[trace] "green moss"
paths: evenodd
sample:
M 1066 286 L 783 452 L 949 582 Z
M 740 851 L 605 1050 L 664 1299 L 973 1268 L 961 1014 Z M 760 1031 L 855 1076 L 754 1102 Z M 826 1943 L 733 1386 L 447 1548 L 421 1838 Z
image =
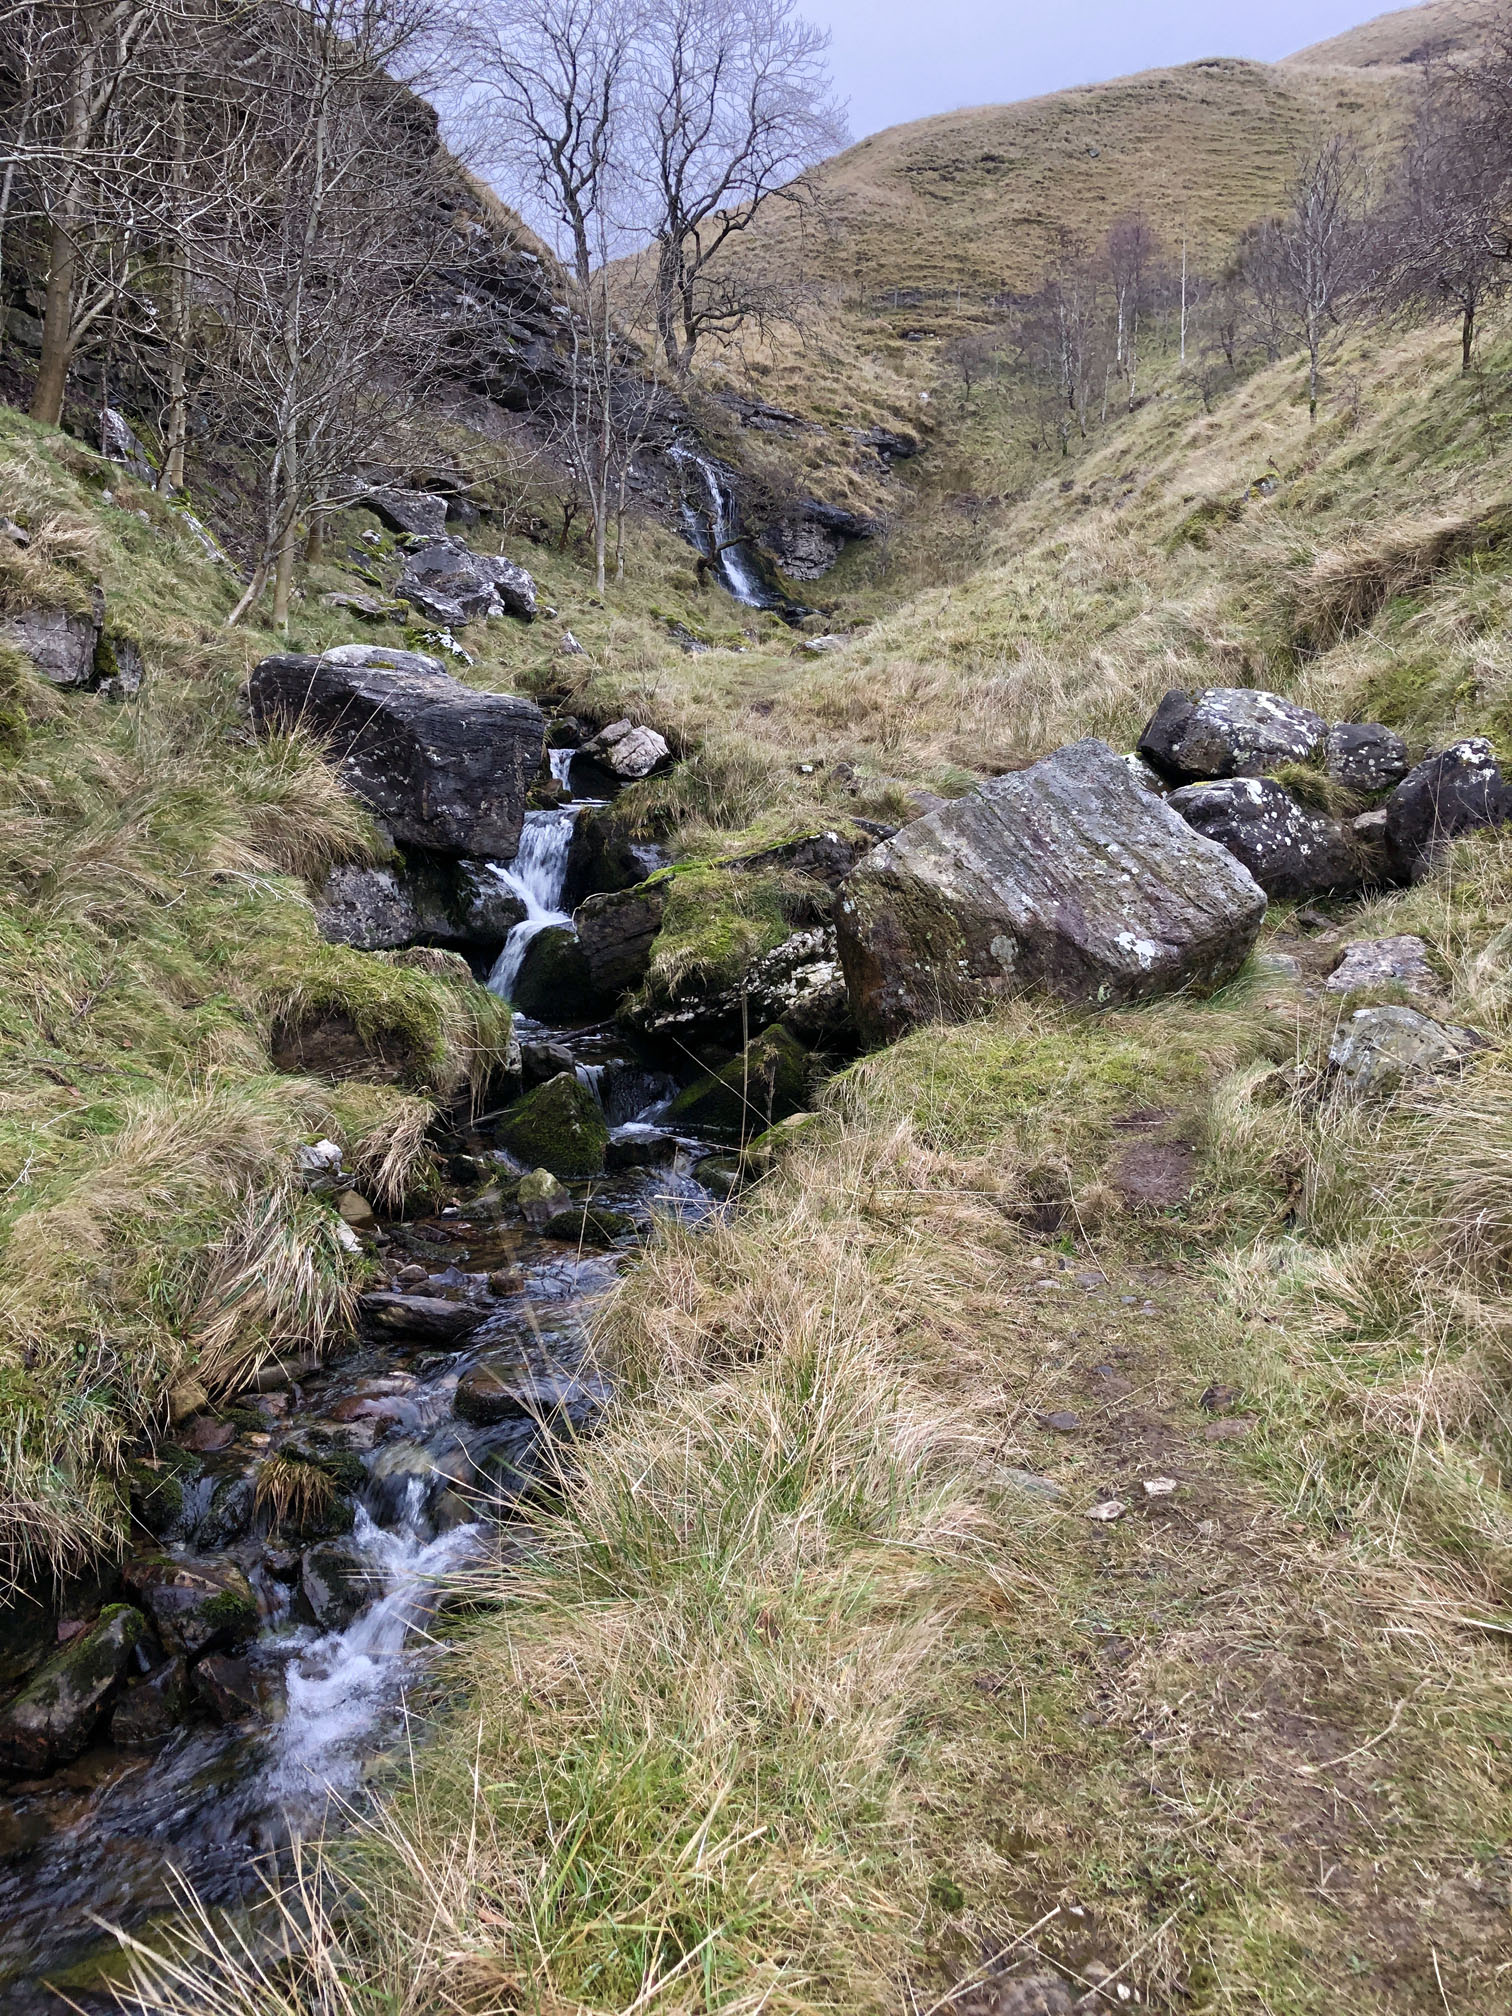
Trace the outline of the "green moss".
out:
M 197 1611 L 197 1627 L 202 1625 L 206 1631 L 223 1634 L 233 1642 L 250 1636 L 256 1631 L 259 1621 L 255 1602 L 250 1602 L 234 1590 L 225 1590 L 207 1600 Z
M 564 1071 L 526 1095 L 501 1121 L 497 1129 L 498 1144 L 531 1169 L 543 1168 L 562 1181 L 582 1180 L 602 1174 L 609 1133 L 601 1109 L 590 1091 L 572 1074 Z
M 755 960 L 781 943 L 791 933 L 790 894 L 781 876 L 695 866 L 654 879 L 665 891 L 662 925 L 655 940 L 646 979 L 638 999 L 643 1006 L 662 1005 L 692 992 L 714 994 L 736 987 Z
M 716 1137 L 739 1141 L 764 1132 L 807 1102 L 811 1071 L 807 1053 L 781 1024 L 773 1024 L 753 1039 L 736 1059 L 681 1090 L 668 1106 L 667 1119 L 671 1125 L 691 1128 Z

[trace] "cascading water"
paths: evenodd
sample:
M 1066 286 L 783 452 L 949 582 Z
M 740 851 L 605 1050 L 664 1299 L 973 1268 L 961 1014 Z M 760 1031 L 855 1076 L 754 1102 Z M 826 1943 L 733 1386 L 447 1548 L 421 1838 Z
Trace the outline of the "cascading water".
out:
M 570 772 L 572 764 L 578 752 L 575 748 L 549 749 L 548 756 L 552 778 L 560 787 L 569 788 Z
M 749 607 L 764 609 L 781 607 L 783 599 L 763 581 L 752 560 L 747 543 L 739 538 L 733 502 L 715 466 L 686 445 L 676 444 L 667 453 L 682 475 L 682 516 L 688 536 L 713 567 L 720 580 L 734 598 Z M 690 496 L 690 487 L 698 492 L 698 502 Z
M 519 851 L 512 864 L 490 863 L 490 872 L 526 904 L 527 916 L 511 930 L 487 981 L 489 990 L 510 1001 L 528 948 L 535 935 L 552 926 L 570 926 L 571 919 L 562 907 L 570 847 L 577 810 L 574 806 L 526 812 Z

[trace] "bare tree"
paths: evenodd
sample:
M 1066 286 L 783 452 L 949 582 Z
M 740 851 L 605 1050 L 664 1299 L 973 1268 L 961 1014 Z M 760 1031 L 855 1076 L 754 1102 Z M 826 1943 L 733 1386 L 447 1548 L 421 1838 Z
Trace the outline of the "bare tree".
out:
M 1136 395 L 1141 321 L 1147 309 L 1149 290 L 1160 248 L 1154 232 L 1140 212 L 1115 221 L 1107 236 L 1105 256 L 1114 298 L 1115 316 L 1115 365 L 1125 376 L 1131 405 Z
M 1305 346 L 1308 358 L 1308 399 L 1310 420 L 1316 421 L 1322 347 L 1330 331 L 1339 325 L 1357 296 L 1366 271 L 1360 215 L 1358 166 L 1352 144 L 1337 134 L 1303 159 L 1291 187 L 1288 212 L 1260 238 L 1264 267 Z
M 779 205 L 800 212 L 814 200 L 805 169 L 844 140 L 844 120 L 832 98 L 824 59 L 829 37 L 795 15 L 795 0 L 648 0 L 648 13 L 637 43 L 637 171 L 650 197 L 649 225 L 655 245 L 655 317 L 665 358 L 678 375 L 687 374 L 700 341 L 709 333 L 737 328 L 756 306 L 731 263 L 719 256 L 760 217 Z

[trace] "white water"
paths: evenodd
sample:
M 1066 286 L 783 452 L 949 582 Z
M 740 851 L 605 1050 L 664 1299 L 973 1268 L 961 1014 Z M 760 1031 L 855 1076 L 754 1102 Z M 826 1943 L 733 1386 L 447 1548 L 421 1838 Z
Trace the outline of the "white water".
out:
M 510 1001 L 529 943 L 541 931 L 552 926 L 570 926 L 570 916 L 561 908 L 576 808 L 572 806 L 526 813 L 519 851 L 512 864 L 490 863 L 490 871 L 527 905 L 527 917 L 511 930 L 487 982 L 490 991 Z
M 601 1063 L 586 1063 L 580 1062 L 575 1065 L 575 1075 L 580 1083 L 590 1091 L 601 1110 L 604 1108 L 604 1083 L 607 1067 Z
M 349 1793 L 360 1783 L 364 1754 L 375 1727 L 397 1700 L 404 1680 L 402 1657 L 408 1633 L 427 1616 L 437 1585 L 477 1546 L 482 1527 L 468 1524 L 427 1540 L 422 1519 L 424 1483 L 413 1479 L 399 1524 L 392 1531 L 379 1527 L 360 1506 L 352 1535 L 355 1549 L 370 1562 L 374 1587 L 383 1591 L 344 1632 L 325 1635 L 289 1664 L 286 1672 L 287 1706 L 268 1766 L 267 1783 L 273 1795 L 296 1807 L 330 1792 Z
M 556 783 L 564 788 L 568 788 L 570 768 L 578 750 L 573 748 L 548 750 L 548 758 L 552 777 Z
M 726 492 L 717 472 L 707 460 L 680 443 L 667 452 L 684 473 L 682 516 L 692 541 L 709 559 L 720 579 L 737 601 L 757 609 L 773 606 L 772 593 L 763 585 L 744 542 L 728 544 L 734 533 Z M 704 500 L 701 509 L 688 498 L 687 470 L 693 470 Z

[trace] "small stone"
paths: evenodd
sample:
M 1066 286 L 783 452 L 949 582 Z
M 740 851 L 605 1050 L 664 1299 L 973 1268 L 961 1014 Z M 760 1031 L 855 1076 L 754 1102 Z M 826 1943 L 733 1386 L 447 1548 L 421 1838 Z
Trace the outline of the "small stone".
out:
M 1337 1033 L 1330 1048 L 1329 1061 L 1356 1096 L 1387 1096 L 1409 1080 L 1460 1068 L 1483 1040 L 1472 1029 L 1440 1023 L 1405 1006 L 1388 1005 L 1357 1010 Z
M 1232 1407 L 1238 1397 L 1236 1388 L 1222 1384 L 1214 1383 L 1205 1388 L 1199 1399 L 1199 1405 L 1206 1411 L 1217 1414 L 1227 1413 Z
M 300 1144 L 295 1151 L 296 1168 L 308 1188 L 317 1188 L 332 1182 L 340 1172 L 342 1161 L 342 1151 L 339 1145 L 327 1139 L 323 1139 L 313 1144 Z
M 1080 1418 L 1075 1412 L 1064 1410 L 1037 1413 L 1034 1417 L 1040 1426 L 1058 1433 L 1068 1434 L 1074 1432 L 1080 1426 Z
M 524 1276 L 517 1268 L 491 1272 L 487 1278 L 487 1284 L 491 1294 L 502 1297 L 516 1294 L 522 1292 L 524 1287 Z
M 1254 1425 L 1254 1417 L 1230 1417 L 1209 1422 L 1203 1431 L 1205 1439 L 1212 1441 L 1237 1440 L 1247 1436 Z
M 1324 982 L 1325 990 L 1343 995 L 1360 989 L 1398 985 L 1418 994 L 1431 995 L 1441 992 L 1441 983 L 1428 963 L 1426 943 L 1419 937 L 1406 934 L 1346 944 L 1340 961 Z
M 227 1448 L 235 1438 L 237 1430 L 232 1422 L 204 1415 L 193 1420 L 180 1438 L 180 1447 L 199 1454 L 220 1452 Z
M 1019 1490 L 1047 1500 L 1059 1500 L 1065 1496 L 1065 1488 L 1055 1480 L 1037 1473 L 1019 1468 L 1007 1467 L 1002 1474 L 1006 1482 Z
M 1099 1503 L 1089 1509 L 1086 1515 L 1089 1519 L 1104 1523 L 1111 1523 L 1122 1517 L 1127 1509 L 1126 1503 L 1116 1498 L 1110 1498 Z
M 335 1200 L 338 1213 L 347 1224 L 355 1228 L 370 1228 L 376 1223 L 374 1211 L 368 1201 L 357 1191 L 350 1189 L 338 1193 Z
M 544 1225 L 550 1218 L 570 1204 L 570 1191 L 546 1168 L 537 1168 L 521 1179 L 517 1195 L 520 1207 L 528 1223 L 537 1228 Z
M 1143 1489 L 1148 1499 L 1160 1499 L 1172 1497 L 1178 1488 L 1178 1480 L 1167 1476 L 1160 1476 L 1143 1481 Z

